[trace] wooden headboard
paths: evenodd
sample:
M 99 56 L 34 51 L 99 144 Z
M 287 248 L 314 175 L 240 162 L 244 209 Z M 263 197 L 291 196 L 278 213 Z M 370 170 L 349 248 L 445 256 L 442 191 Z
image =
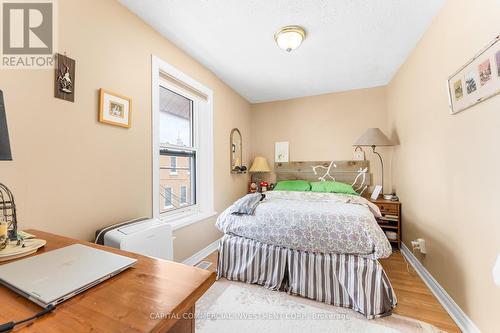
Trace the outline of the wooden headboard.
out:
M 326 174 L 332 162 L 332 161 L 308 161 L 306 162 L 275 163 L 274 167 L 274 171 L 277 181 L 290 180 L 304 180 L 312 182 L 322 180 L 319 178 L 324 177 L 324 180 L 332 180 L 332 176 L 336 181 L 351 184 L 352 184 L 358 175 L 360 170 L 367 168 L 364 185 L 371 185 L 371 175 L 369 169 L 369 161 L 333 161 L 335 167 L 332 165 L 329 173 L 330 177 Z M 313 171 L 315 167 L 316 173 Z

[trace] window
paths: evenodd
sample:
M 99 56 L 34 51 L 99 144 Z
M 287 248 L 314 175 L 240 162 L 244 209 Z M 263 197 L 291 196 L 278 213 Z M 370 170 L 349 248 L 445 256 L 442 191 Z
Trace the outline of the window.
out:
M 173 206 L 172 203 L 172 189 L 171 187 L 167 187 L 165 188 L 164 189 L 164 206 L 165 208 L 169 208 Z
M 187 187 L 185 186 L 181 186 L 180 189 L 180 204 L 186 204 L 187 202 Z
M 189 224 L 203 220 L 215 215 L 213 199 L 214 195 L 213 136 L 213 92 L 204 86 L 153 55 L 152 60 L 152 133 L 153 217 L 172 224 L 174 230 Z
M 196 171 L 196 162 L 197 148 L 195 142 L 194 124 L 195 120 L 193 108 L 194 102 L 189 98 L 168 89 L 160 84 L 160 122 L 159 126 L 160 146 L 160 186 L 166 188 L 184 188 L 185 192 L 183 200 L 176 195 L 172 195 L 171 204 L 163 206 L 166 207 L 160 213 L 175 210 L 188 205 L 196 205 L 196 197 L 187 198 L 186 195 L 188 188 L 190 193 L 196 193 L 196 183 L 195 179 Z
M 171 156 L 170 159 L 170 168 L 171 166 L 170 173 L 172 175 L 176 175 L 177 173 L 177 160 L 176 156 Z

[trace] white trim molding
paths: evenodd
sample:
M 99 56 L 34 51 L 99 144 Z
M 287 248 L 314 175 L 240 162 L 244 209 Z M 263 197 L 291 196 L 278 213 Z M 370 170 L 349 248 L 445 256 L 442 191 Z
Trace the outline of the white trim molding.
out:
M 408 261 L 412 266 L 423 281 L 432 292 L 460 329 L 466 333 L 480 333 L 479 329 L 463 311 L 443 288 L 427 270 L 422 264 L 414 255 L 410 249 L 403 243 L 401 243 L 401 253 Z
M 218 239 L 200 251 L 196 253 L 192 256 L 182 262 L 182 263 L 187 265 L 194 266 L 216 250 L 217 250 L 220 242 L 220 239 Z

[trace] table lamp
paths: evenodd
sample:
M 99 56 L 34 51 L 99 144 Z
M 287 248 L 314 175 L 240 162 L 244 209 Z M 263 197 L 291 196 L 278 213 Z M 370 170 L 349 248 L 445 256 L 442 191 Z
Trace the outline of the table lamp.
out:
M 266 158 L 261 156 L 257 156 L 254 160 L 252 165 L 249 171 L 252 174 L 251 179 L 251 183 L 255 182 L 254 178 L 254 174 L 259 173 L 264 173 L 271 172 L 271 170 L 269 166 Z
M 372 147 L 372 152 L 378 156 L 381 164 L 381 168 L 382 192 L 383 194 L 384 178 L 384 167 L 383 160 L 380 154 L 376 151 L 376 147 L 381 146 L 393 146 L 393 144 L 384 134 L 379 128 L 369 128 L 362 134 L 354 144 L 355 147 L 359 146 L 364 147 L 362 146 L 367 146 Z

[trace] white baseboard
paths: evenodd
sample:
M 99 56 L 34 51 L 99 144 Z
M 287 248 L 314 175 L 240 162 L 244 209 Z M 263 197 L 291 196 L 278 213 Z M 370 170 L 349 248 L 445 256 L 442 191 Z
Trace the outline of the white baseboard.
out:
M 434 278 L 414 255 L 405 244 L 401 243 L 401 252 L 408 261 L 413 267 L 423 281 L 436 297 L 444 308 L 462 331 L 466 333 L 480 333 L 480 330 L 455 302 L 443 288 Z
M 201 261 L 213 252 L 218 249 L 220 239 L 218 239 L 200 251 L 196 253 L 192 256 L 182 262 L 184 264 L 188 265 L 193 266 L 200 262 Z

